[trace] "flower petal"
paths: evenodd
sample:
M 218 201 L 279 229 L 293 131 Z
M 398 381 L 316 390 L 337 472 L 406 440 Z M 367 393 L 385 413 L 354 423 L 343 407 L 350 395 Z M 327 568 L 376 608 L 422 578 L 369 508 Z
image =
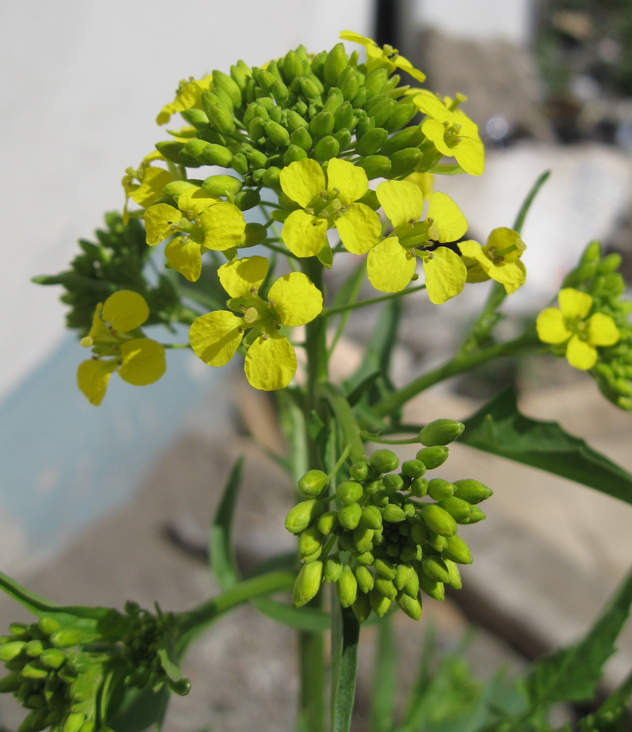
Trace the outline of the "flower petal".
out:
M 258 291 L 264 280 L 268 270 L 268 261 L 265 257 L 255 256 L 233 261 L 221 266 L 218 270 L 218 275 L 222 286 L 232 298 L 253 297 L 252 288 Z
M 376 194 L 385 214 L 395 228 L 411 220 L 418 220 L 423 212 L 424 204 L 423 193 L 419 187 L 408 181 L 386 181 L 377 186 Z
M 351 31 L 342 31 L 339 35 L 339 39 L 357 43 L 366 47 L 370 45 L 376 45 L 373 40 Z
M 443 103 L 439 97 L 433 93 L 427 90 L 421 90 L 412 100 L 415 105 L 419 108 L 422 113 L 426 114 L 429 118 L 437 121 L 441 123 L 451 120 L 451 113 Z
M 422 123 L 422 131 L 426 138 L 432 142 L 437 150 L 443 155 L 447 157 L 455 156 L 453 150 L 446 144 L 444 135 L 446 129 L 442 123 L 434 119 L 428 119 Z
M 210 195 L 197 186 L 190 186 L 179 195 L 177 203 L 180 211 L 190 213 L 195 216 L 199 216 L 205 210 L 219 202 L 222 199 Z
M 587 320 L 588 336 L 588 342 L 594 346 L 611 346 L 617 343 L 620 338 L 620 333 L 613 319 L 608 315 L 601 313 L 596 313 Z
M 173 180 L 172 174 L 162 168 L 148 167 L 143 174 L 141 186 L 130 192 L 130 197 L 139 205 L 145 208 L 149 206 L 162 196 L 162 191 L 165 186 Z
M 505 263 L 515 261 L 519 259 L 526 248 L 526 246 L 517 232 L 506 227 L 499 227 L 491 231 L 484 249 L 486 252 L 493 248 L 497 253 L 501 254 Z M 508 248 L 512 250 L 507 253 Z
M 189 339 L 192 349 L 199 358 L 209 365 L 218 367 L 226 364 L 232 358 L 242 339 L 242 333 L 240 329 L 245 321 L 228 311 L 216 311 L 198 317 L 192 324 L 189 331 Z
M 210 250 L 223 251 L 238 246 L 245 230 L 245 223 L 242 212 L 235 205 L 222 201 L 202 211 L 199 216 L 201 225 L 204 232 L 204 239 L 203 246 Z
M 79 388 L 92 404 L 98 406 L 102 401 L 106 391 L 110 376 L 117 367 L 117 362 L 114 360 L 105 361 L 92 359 L 83 362 L 79 365 L 77 373 L 77 383 Z
M 296 326 L 308 323 L 318 316 L 323 307 L 323 297 L 320 291 L 305 274 L 294 272 L 286 275 L 278 279 L 271 287 L 268 294 L 268 299 L 271 305 L 279 316 L 282 324 L 288 326 Z
M 420 82 L 425 81 L 426 77 L 424 73 L 414 67 L 412 63 L 409 60 L 402 56 L 397 56 L 394 60 L 395 66 L 411 76 Z
M 201 244 L 186 237 L 178 236 L 168 243 L 164 250 L 165 256 L 170 267 L 180 273 L 189 281 L 194 282 L 198 280 L 201 274 L 202 263 L 201 258 Z
M 109 329 L 103 321 L 101 315 L 103 304 L 99 303 L 97 306 L 93 315 L 92 324 L 91 328 L 86 339 L 86 343 L 82 338 L 82 345 L 91 346 L 92 342 L 104 338 L 111 340 L 112 337 Z
M 378 214 L 365 204 L 353 203 L 341 217 L 334 222 L 343 245 L 349 252 L 360 255 L 366 253 L 377 243 L 383 228 Z
M 280 184 L 283 191 L 289 198 L 296 202 L 304 208 L 309 205 L 313 198 L 326 189 L 325 177 L 320 165 L 313 159 L 305 158 L 305 159 L 293 162 L 281 170 L 280 177 Z
M 455 157 L 457 162 L 466 173 L 477 176 L 482 174 L 484 170 L 484 146 L 480 139 L 472 137 L 462 136 L 459 142 L 453 146 L 451 155 Z
M 170 225 L 178 223 L 182 217 L 181 211 L 167 204 L 158 204 L 148 208 L 143 214 L 146 230 L 146 241 L 149 246 L 153 246 L 161 242 L 173 233 Z
M 119 369 L 119 375 L 127 382 L 134 385 L 147 385 L 155 382 L 163 375 L 166 369 L 164 347 L 152 339 L 140 338 L 123 343 L 120 347 L 122 358 L 122 363 Z
M 149 309 L 143 297 L 138 293 L 128 290 L 121 290 L 108 297 L 103 307 L 101 315 L 104 320 L 111 325 L 113 329 L 119 333 L 125 333 L 139 327 L 143 323 L 146 321 L 149 315 Z
M 416 270 L 416 258 L 412 253 L 401 246 L 397 237 L 390 237 L 378 243 L 369 253 L 367 260 L 367 272 L 370 283 L 379 291 L 388 293 L 402 291 L 409 283 Z
M 597 360 L 597 349 L 585 341 L 581 340 L 577 335 L 573 335 L 568 345 L 566 355 L 569 364 L 574 367 L 581 370 L 589 370 L 594 366 Z
M 460 256 L 447 247 L 440 247 L 430 253 L 432 258 L 424 259 L 423 263 L 426 279 L 426 286 L 430 301 L 434 304 L 442 304 L 462 291 L 467 277 L 467 270 Z
M 337 197 L 344 206 L 348 205 L 362 197 L 367 192 L 369 187 L 367 175 L 363 168 L 356 166 L 352 163 L 337 158 L 333 158 L 328 162 L 327 171 L 327 190 L 330 197 Z
M 572 336 L 572 332 L 567 328 L 561 311 L 557 308 L 547 308 L 538 315 L 536 322 L 536 327 L 539 339 L 544 343 L 555 344 L 560 344 L 566 341 Z
M 574 318 L 585 319 L 592 307 L 593 299 L 590 295 L 572 288 L 565 288 L 559 291 L 558 297 L 560 305 L 560 309 L 565 318 Z
M 491 278 L 503 285 L 507 295 L 512 294 L 523 285 L 526 280 L 526 268 L 522 261 L 516 260 L 512 262 L 501 262 L 495 265 L 492 262 L 492 267 L 489 273 Z
M 427 219 L 433 219 L 434 225 L 439 230 L 439 243 L 450 242 L 460 239 L 464 235 L 467 230 L 468 226 L 466 219 L 454 201 L 447 195 L 438 191 L 432 197 L 430 201 L 427 215 Z
M 308 214 L 301 210 L 292 212 L 285 221 L 281 234 L 283 241 L 291 252 L 300 257 L 307 257 L 316 256 L 327 242 L 327 223 L 325 219 Z
M 245 373 L 250 384 L 257 389 L 267 391 L 282 389 L 288 385 L 296 372 L 297 364 L 295 352 L 287 338 L 274 333 L 262 335 L 255 340 L 248 350 L 245 361 Z

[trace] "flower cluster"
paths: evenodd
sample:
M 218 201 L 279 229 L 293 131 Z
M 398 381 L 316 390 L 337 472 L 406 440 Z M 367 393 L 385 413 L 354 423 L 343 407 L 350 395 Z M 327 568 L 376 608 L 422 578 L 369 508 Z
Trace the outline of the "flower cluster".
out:
M 472 558 L 466 543 L 457 535 L 458 525 L 472 524 L 486 517 L 477 504 L 492 495 L 492 491 L 476 480 L 468 479 L 450 482 L 440 478 L 427 479 L 424 474 L 439 467 L 448 459 L 449 451 L 447 444 L 461 435 L 463 424 L 450 420 L 436 420 L 420 432 L 420 442 L 426 446 L 418 452 L 415 459 L 404 461 L 398 474 L 399 460 L 390 449 L 381 449 L 373 452 L 367 462 L 356 463 L 349 468 L 349 479 L 338 483 L 333 494 L 327 493 L 331 478 L 319 470 L 310 470 L 298 483 L 299 490 L 306 499 L 292 508 L 286 518 L 285 527 L 298 537 L 299 557 L 304 564 L 294 584 L 293 601 L 296 606 L 302 606 L 315 596 L 323 582 L 336 583 L 340 602 L 345 607 L 351 606 L 360 621 L 365 621 L 373 610 L 381 618 L 394 600 L 406 614 L 417 620 L 421 614 L 421 591 L 437 600 L 443 600 L 445 584 L 460 590 L 461 581 L 457 564 L 471 564 Z M 327 508 L 333 500 L 337 507 Z
M 558 295 L 560 308 L 546 308 L 537 318 L 538 337 L 544 342 L 551 344 L 554 353 L 559 356 L 565 356 L 571 365 L 582 370 L 590 371 L 602 393 L 613 403 L 623 409 L 632 410 L 632 325 L 629 321 L 629 316 L 632 311 L 632 301 L 623 299 L 626 284 L 618 270 L 621 263 L 621 256 L 614 253 L 603 257 L 599 242 L 592 242 L 585 250 L 577 268 L 566 277 L 563 288 Z

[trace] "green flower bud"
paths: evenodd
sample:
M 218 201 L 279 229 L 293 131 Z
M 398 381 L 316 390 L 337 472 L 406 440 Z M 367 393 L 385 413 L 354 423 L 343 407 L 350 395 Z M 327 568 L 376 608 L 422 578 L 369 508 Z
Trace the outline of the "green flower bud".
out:
M 360 483 L 353 481 L 344 481 L 337 486 L 336 491 L 336 496 L 340 502 L 346 505 L 357 502 L 363 496 L 363 489 Z
M 388 80 L 389 73 L 385 68 L 381 68 L 375 70 L 366 77 L 364 86 L 367 90 L 368 96 L 374 96 L 380 93 Z
M 292 595 L 292 602 L 295 607 L 301 607 L 315 597 L 319 590 L 322 581 L 323 573 L 323 564 L 320 560 L 303 565 L 294 583 Z
M 325 512 L 318 520 L 317 525 L 318 529 L 323 536 L 328 536 L 335 531 L 339 524 L 337 513 L 333 511 Z
M 457 526 L 453 517 L 446 511 L 436 504 L 426 504 L 420 510 L 420 514 L 428 528 L 437 534 L 444 536 L 451 536 L 457 533 Z
M 415 521 L 412 525 L 410 529 L 410 536 L 414 543 L 418 545 L 423 545 L 427 540 L 428 535 L 426 530 L 424 526 L 419 522 Z
M 378 558 L 376 558 L 374 563 L 374 567 L 377 573 L 381 576 L 385 578 L 390 580 L 394 580 L 396 576 L 396 570 L 394 565 L 386 560 Z
M 363 168 L 370 180 L 381 177 L 386 177 L 391 169 L 391 162 L 389 158 L 383 155 L 371 155 L 359 159 L 356 164 Z
M 334 113 L 334 133 L 344 129 L 352 130 L 356 119 L 352 105 L 348 102 L 345 102 L 336 109 Z
M 328 486 L 329 482 L 328 476 L 321 470 L 310 470 L 298 480 L 298 490 L 307 498 L 315 498 L 322 494 Z
M 486 518 L 486 514 L 476 505 L 471 507 L 470 517 L 465 521 L 463 523 L 471 524 L 476 523 Z
M 9 630 L 14 639 L 23 639 L 30 640 L 31 637 L 26 625 L 19 623 L 10 623 Z
M 360 88 L 360 76 L 358 72 L 351 67 L 347 67 L 338 79 L 338 85 L 344 98 L 348 103 L 354 100 L 358 93 Z
M 25 648 L 26 654 L 30 657 L 35 658 L 39 657 L 46 647 L 41 640 L 38 639 L 28 642 Z
M 410 484 L 409 489 L 410 493 L 414 496 L 420 498 L 424 497 L 427 493 L 428 489 L 428 480 L 422 477 L 418 477 L 413 479 Z M 417 462 L 422 462 L 420 461 L 414 461 Z
M 359 623 L 362 623 L 366 621 L 370 615 L 371 611 L 371 607 L 368 595 L 361 592 L 359 592 L 355 601 L 352 606 L 352 609 Z
M 290 139 L 291 144 L 290 147 L 293 145 L 305 151 L 310 151 L 312 144 L 312 138 L 308 131 L 305 127 L 300 127 L 292 132 Z
M 155 146 L 162 155 L 168 160 L 180 165 L 188 165 L 188 161 L 193 160 L 195 166 L 188 166 L 190 167 L 199 166 L 199 163 L 185 154 L 183 155 L 184 144 L 173 140 L 157 142 Z
M 337 582 L 342 572 L 343 564 L 338 555 L 333 555 L 328 557 L 325 563 L 324 570 L 324 582 L 331 583 Z
M 314 157 L 319 161 L 323 162 L 332 159 L 338 155 L 340 148 L 340 144 L 336 138 L 331 135 L 327 135 L 317 142 L 314 148 Z
M 234 155 L 231 161 L 231 166 L 239 175 L 245 176 L 249 170 L 249 165 L 247 157 L 244 153 L 238 153 Z
M 339 88 L 334 86 L 330 88 L 323 109 L 327 110 L 335 114 L 335 112 L 344 102 L 344 98 Z
M 406 593 L 400 592 L 396 598 L 397 603 L 401 610 L 412 619 L 417 621 L 421 618 L 422 608 L 420 600 L 412 597 Z
M 23 679 L 44 679 L 48 674 L 49 670 L 36 661 L 33 661 L 28 663 L 22 668 L 21 673 Z
M 405 513 L 408 518 L 413 518 L 416 514 L 416 506 L 409 500 L 405 500 L 405 501 L 402 507 Z
M 366 205 L 376 211 L 380 208 L 380 204 L 376 192 L 371 189 L 369 189 L 366 194 L 357 201 Z
M 382 525 L 382 516 L 379 510 L 376 506 L 367 506 L 362 511 L 362 515 L 360 521 L 360 525 L 370 529 L 380 529 Z
M 0 681 L 0 693 L 10 693 L 16 691 L 22 683 L 19 675 L 19 671 L 14 671 L 3 677 Z
M 471 553 L 466 543 L 459 537 L 456 535 L 448 538 L 446 547 L 442 553 L 442 558 L 461 564 L 471 564 L 473 560 Z
M 80 713 L 70 713 L 66 718 L 63 728 L 63 732 L 78 732 L 81 728 L 85 721 L 85 716 Z
M 281 67 L 284 79 L 288 85 L 297 77 L 302 76 L 303 72 L 303 67 L 301 62 L 294 51 L 289 51 L 284 58 Z
M 273 120 L 264 121 L 264 129 L 266 137 L 274 144 L 280 147 L 286 146 L 289 144 L 290 134 L 287 129 Z
M 338 542 L 339 546 L 342 550 L 354 553 L 356 552 L 356 549 L 352 534 L 347 532 L 343 532 L 338 538 Z
M 255 120 L 259 120 L 262 123 L 269 119 L 268 109 L 257 102 L 249 104 L 243 118 L 243 122 L 244 126 L 250 129 L 250 127 Z M 261 132 L 256 137 L 260 137 L 263 133 L 263 128 L 261 127 Z M 252 132 L 250 137 L 254 137 Z
M 405 520 L 406 516 L 405 512 L 399 507 L 393 504 L 388 504 L 382 511 L 382 517 L 384 521 L 391 523 L 397 523 Z
M 406 460 L 402 465 L 402 474 L 413 479 L 423 476 L 426 471 L 426 466 L 422 461 L 418 460 Z
M 334 86 L 342 73 L 348 64 L 348 58 L 343 43 L 338 43 L 328 52 L 323 69 L 324 81 L 329 86 Z
M 367 462 L 362 461 L 353 464 L 349 470 L 350 475 L 353 480 L 360 482 L 367 480 L 369 470 L 369 466 Z
M 54 669 L 59 669 L 66 661 L 66 655 L 61 649 L 45 649 L 40 656 L 40 661 L 49 668 Z
M 437 534 L 433 532 L 429 532 L 427 540 L 428 544 L 436 551 L 439 553 L 443 552 L 447 545 L 447 537 Z
M 606 274 L 614 272 L 620 268 L 623 259 L 619 253 L 614 252 L 609 254 L 601 260 L 597 266 L 597 270 L 598 274 Z
M 314 116 L 309 123 L 309 130 L 313 138 L 318 139 L 330 135 L 333 131 L 335 118 L 334 120 L 334 114 L 327 110 L 323 110 Z
M 206 193 L 212 196 L 226 196 L 230 194 L 236 195 L 241 189 L 243 185 L 242 181 L 232 176 L 226 175 L 213 175 L 205 179 L 201 186 Z
M 201 161 L 212 165 L 216 165 L 222 167 L 229 167 L 233 158 L 232 152 L 227 147 L 211 143 L 206 143 L 201 152 Z M 189 144 L 195 142 L 192 140 L 185 145 L 185 150 L 189 152 L 188 148 Z M 192 156 L 200 159 L 195 155 Z
M 245 211 L 251 209 L 260 203 L 260 196 L 258 192 L 252 189 L 246 189 L 240 191 L 235 197 L 235 204 L 241 211 Z M 263 225 L 252 222 L 246 225 L 245 236 L 246 234 L 246 246 L 253 246 L 260 243 L 266 239 L 266 229 Z
M 419 433 L 419 438 L 422 444 L 428 447 L 440 445 L 446 445 L 457 439 L 463 432 L 465 428 L 463 423 L 448 419 L 437 419 L 425 426 Z
M 310 526 L 301 533 L 299 537 L 298 547 L 299 553 L 299 558 L 303 559 L 305 557 L 313 554 L 320 549 L 322 550 L 322 544 L 324 537 L 318 530 L 316 526 Z
M 287 113 L 287 123 L 288 129 L 292 134 L 297 130 L 302 129 L 306 129 L 309 123 L 300 115 L 296 111 L 289 110 Z
M 323 546 L 319 545 L 317 549 L 313 553 L 303 555 L 299 555 L 300 560 L 305 564 L 312 562 L 320 558 L 323 550 Z
M 281 169 L 274 166 L 270 166 L 264 173 L 262 181 L 264 186 L 272 189 L 278 192 L 282 191 L 281 190 L 280 183 L 280 177 Z
M 237 85 L 242 92 L 245 92 L 247 84 L 248 79 L 250 79 L 249 73 L 243 68 L 237 65 L 230 65 L 230 75 L 233 80 Z
M 362 593 L 367 593 L 374 588 L 374 578 L 372 572 L 365 566 L 361 565 L 355 568 L 355 576 L 357 581 L 358 587 Z
M 242 90 L 234 80 L 229 76 L 222 72 L 217 70 L 213 70 L 212 73 L 214 89 L 221 89 L 230 97 L 232 104 L 236 107 L 240 107 L 242 103 Z
M 471 504 L 478 504 L 493 495 L 493 491 L 478 481 L 471 479 L 464 479 L 453 482 L 455 489 L 454 496 Z
M 46 727 L 46 718 L 49 712 L 45 709 L 39 709 L 31 712 L 22 722 L 18 728 L 18 732 L 38 732 Z
M 601 258 L 601 243 L 597 241 L 593 241 L 588 244 L 583 253 L 580 260 L 582 264 L 587 263 L 598 263 Z
M 383 479 L 384 489 L 390 497 L 395 493 L 403 488 L 403 478 L 399 475 L 386 475 Z
M 383 595 L 375 588 L 369 593 L 369 599 L 371 607 L 378 617 L 381 618 L 386 614 L 391 604 L 391 600 L 387 597 Z
M 172 181 L 163 188 L 163 193 L 167 196 L 171 197 L 177 202 L 178 198 L 184 191 L 192 187 L 193 183 L 192 185 L 189 181 Z M 47 618 L 47 620 L 54 620 L 51 618 Z
M 358 503 L 352 503 L 345 506 L 339 510 L 337 514 L 340 525 L 349 530 L 353 530 L 358 526 L 362 513 L 362 509 Z
M 419 577 L 414 568 L 411 574 L 403 588 L 403 591 L 410 596 L 414 598 L 417 598 L 419 591 L 420 586 Z
M 374 564 L 375 558 L 373 553 L 369 551 L 365 551 L 355 557 L 358 563 L 366 566 L 370 566 Z
M 58 648 L 62 648 L 74 646 L 79 644 L 82 638 L 82 634 L 81 630 L 74 628 L 61 628 L 50 635 L 50 640 L 53 645 Z
M 277 103 L 282 105 L 285 101 L 289 98 L 290 94 L 289 90 L 285 83 L 279 80 L 278 80 L 272 85 L 271 92 L 273 97 Z
M 232 112 L 225 105 L 220 102 L 220 98 L 217 95 L 210 92 L 203 92 L 201 96 L 201 100 L 203 108 L 208 117 L 211 124 L 216 130 L 222 134 L 232 134 L 235 130 L 235 124 Z
M 438 556 L 434 555 L 426 555 L 422 561 L 422 571 L 428 578 L 438 582 L 448 583 L 450 578 L 448 567 L 446 562 Z
M 454 493 L 454 486 L 449 482 L 442 479 L 431 479 L 428 484 L 428 493 L 433 500 L 438 501 L 442 501 L 451 497 Z
M 449 452 L 449 448 L 442 446 L 432 446 L 421 449 L 416 455 L 416 459 L 421 461 L 425 464 L 427 469 L 431 470 L 436 468 L 443 464 L 448 458 Z
M 388 131 L 382 128 L 377 127 L 366 132 L 356 143 L 355 149 L 358 154 L 363 155 L 374 155 L 380 150 L 388 138 Z
M 353 537 L 355 546 L 360 553 L 370 550 L 373 546 L 372 541 L 374 534 L 373 530 L 359 525 L 353 532 Z
M 462 587 L 462 583 L 458 567 L 456 563 L 446 558 L 445 563 L 448 570 L 449 577 L 446 583 L 455 589 L 459 591 Z
M 93 720 L 86 720 L 80 729 L 80 732 L 94 732 L 95 728 L 95 724 Z M 182 689 L 182 687 L 186 688 L 187 684 L 190 686 L 190 681 L 187 679 L 182 679 L 180 684 L 177 685 Z M 182 690 L 178 690 L 172 685 L 172 691 L 174 691 L 180 695 L 186 695 L 187 692 L 183 692 Z M 103 726 L 99 732 L 108 732 L 108 728 Z
M 386 449 L 379 449 L 372 453 L 369 459 L 371 466 L 380 473 L 388 473 L 394 471 L 399 465 L 399 460 L 393 451 Z
M 440 507 L 447 511 L 455 520 L 457 523 L 461 523 L 470 518 L 472 508 L 469 503 L 453 496 L 439 502 Z
M 416 147 L 425 139 L 420 126 L 411 126 L 397 132 L 388 139 L 380 151 L 382 155 L 389 156 L 396 152 L 405 148 Z
M 320 92 L 318 87 L 311 79 L 304 77 L 298 77 L 289 89 L 293 90 L 294 84 L 298 82 L 298 87 L 305 97 L 309 100 L 320 100 Z
M 406 100 L 402 100 L 394 107 L 382 125 L 386 129 L 390 132 L 395 132 L 406 126 L 416 115 L 419 111 L 415 105 Z M 414 149 L 413 147 L 408 149 Z
M 337 587 L 339 600 L 342 607 L 349 607 L 356 601 L 358 584 L 356 579 L 351 569 L 347 564 L 343 568 L 341 575 L 337 582 Z
M 389 503 L 389 497 L 386 491 L 382 489 L 380 489 L 373 495 L 372 500 L 375 505 L 379 507 L 386 507 Z
M 189 110 L 184 110 L 180 113 L 187 122 L 197 129 L 204 129 L 210 124 L 210 120 L 204 111 L 200 109 L 187 109 Z
M 375 123 L 376 127 L 382 127 L 386 122 L 390 115 L 395 111 L 397 104 L 389 95 L 380 95 L 371 99 L 370 104 L 365 105 L 365 108 L 370 117 L 372 117 Z M 418 156 L 421 157 L 421 152 Z
M 293 534 L 300 534 L 325 511 L 323 502 L 316 499 L 312 499 L 299 503 L 290 510 L 285 520 L 285 528 Z
M 397 594 L 397 590 L 393 581 L 383 577 L 377 576 L 375 582 L 375 590 L 390 600 L 394 600 Z
M 408 564 L 398 564 L 396 570 L 396 575 L 394 581 L 395 585 L 398 590 L 402 590 L 406 585 L 410 579 L 415 573 L 413 567 Z
M 0 661 L 6 662 L 10 661 L 19 656 L 26 647 L 26 643 L 23 641 L 13 641 L 0 646 Z
M 400 545 L 397 543 L 390 543 L 386 545 L 385 550 L 387 556 L 394 560 L 399 559 Z

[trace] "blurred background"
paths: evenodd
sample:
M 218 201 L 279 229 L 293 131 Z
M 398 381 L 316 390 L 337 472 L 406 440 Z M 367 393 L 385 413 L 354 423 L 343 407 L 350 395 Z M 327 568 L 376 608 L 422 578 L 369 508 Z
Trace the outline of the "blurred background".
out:
M 284 477 L 244 435 L 252 431 L 267 448 L 282 448 L 271 400 L 244 387 L 239 371 L 208 369 L 189 352 L 168 352 L 168 374 L 150 389 L 133 388 L 116 377 L 98 410 L 77 391 L 74 374 L 85 353 L 64 327 L 64 308 L 55 289 L 33 285 L 30 277 L 64 269 L 82 237 L 92 241 L 106 211 L 123 209 L 121 176 L 164 138 L 154 119 L 181 79 L 228 67 L 239 58 L 255 66 L 302 43 L 314 53 L 336 44 L 340 30 L 350 29 L 396 47 L 427 75 L 426 87 L 441 94 L 466 93 L 466 112 L 477 122 L 488 152 L 485 175 L 438 178 L 435 187 L 455 197 L 469 222 L 471 237 L 482 241 L 495 226 L 510 226 L 525 195 L 543 170 L 553 171 L 524 226 L 528 283 L 507 305 L 517 318 L 547 305 L 586 244 L 594 238 L 623 255 L 626 276 L 632 275 L 632 0 L 281 0 L 269 3 L 188 0 L 187 7 L 162 0 L 111 0 L 107 2 L 0 0 L 0 73 L 3 77 L 0 197 L 5 228 L 0 291 L 0 568 L 57 601 L 121 605 L 126 597 L 172 609 L 184 608 L 213 592 L 213 581 L 202 561 L 207 527 L 232 458 L 246 448 L 250 458 L 237 548 L 244 564 L 294 544 L 279 528 L 293 494 Z M 582 632 L 631 562 L 631 507 L 570 483 L 457 446 L 452 469 L 484 480 L 496 491 L 486 522 L 471 535 L 476 564 L 464 571 L 465 591 L 438 610 L 427 603 L 446 648 L 457 642 L 472 619 L 480 628 L 470 652 L 472 662 L 485 676 L 503 659 L 513 667 Z M 212 721 L 218 730 L 246 729 L 256 713 L 263 728 L 289 729 L 295 688 L 292 654 L 270 654 L 270 649 L 293 642 L 290 633 L 246 608 L 225 621 L 189 662 L 195 693 L 171 709 L 170 728 L 193 731 Z M 466 418 L 504 382 L 520 387 L 523 412 L 558 421 L 631 470 L 630 417 L 604 400 L 589 377 L 549 358 L 518 364 L 507 362 L 428 392 L 410 406 L 411 419 Z M 449 356 L 486 289 L 481 287 L 435 309 L 421 295 L 407 299 L 395 362 L 397 379 L 406 380 Z M 349 336 L 340 346 L 334 370 L 341 377 L 357 364 L 378 315 L 367 308 L 350 320 Z M 623 653 L 609 670 L 606 684 L 620 678 L 632 662 L 630 633 Z M 1 600 L 2 623 L 17 617 L 13 604 Z M 8 705 L 1 720 L 11 729 L 20 715 Z M 360 685 L 358 730 L 368 686 L 364 677 Z M 244 677 L 253 698 L 238 699 Z M 417 645 L 401 643 L 403 655 L 417 653 Z M 258 666 L 245 659 L 260 652 Z M 207 669 L 209 656 L 222 661 Z

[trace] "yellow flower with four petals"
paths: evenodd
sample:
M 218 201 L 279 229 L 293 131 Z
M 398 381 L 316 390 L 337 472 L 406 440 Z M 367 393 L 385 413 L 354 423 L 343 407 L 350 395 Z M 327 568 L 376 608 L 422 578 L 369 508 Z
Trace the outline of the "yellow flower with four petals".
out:
M 143 297 L 137 293 L 126 289 L 112 294 L 104 303 L 97 306 L 89 334 L 81 340 L 81 345 L 93 349 L 93 358 L 80 364 L 77 374 L 78 386 L 92 404 L 99 405 L 104 397 L 111 374 L 116 370 L 124 381 L 134 385 L 146 385 L 156 382 L 166 370 L 164 346 L 151 339 L 133 333 L 146 321 L 149 315 L 149 309 Z
M 173 102 L 166 104 L 158 115 L 156 119 L 157 124 L 162 125 L 168 122 L 173 114 L 193 108 L 200 105 L 201 94 L 205 91 L 209 91 L 212 83 L 212 75 L 208 75 L 200 80 L 194 80 L 192 77 L 188 80 L 182 80 L 179 85 Z
M 472 240 L 458 243 L 467 269 L 467 282 L 480 282 L 491 278 L 503 285 L 507 294 L 511 294 L 524 284 L 526 277 L 526 269 L 520 258 L 526 247 L 519 234 L 511 229 L 504 227 L 498 227 L 491 232 L 484 247 L 477 242 Z
M 615 345 L 621 337 L 614 321 L 609 315 L 598 312 L 588 317 L 593 305 L 593 298 L 589 294 L 570 288 L 565 288 L 560 291 L 558 296 L 560 308 L 547 308 L 540 313 L 536 322 L 538 337 L 545 343 L 564 346 L 566 357 L 571 366 L 581 370 L 589 370 L 596 364 L 598 356 L 597 347 Z
M 225 251 L 238 245 L 245 231 L 245 223 L 242 212 L 234 205 L 208 194 L 200 188 L 192 184 L 177 197 L 177 209 L 167 204 L 159 204 L 149 207 L 144 214 L 146 229 L 146 241 L 149 246 L 154 246 L 172 235 L 177 234 L 166 246 L 165 255 L 170 266 L 192 282 L 200 278 L 202 248 L 219 251 Z
M 283 276 L 275 281 L 270 288 L 267 301 L 260 297 L 259 292 L 268 271 L 268 261 L 263 257 L 255 256 L 230 262 L 219 268 L 218 275 L 222 286 L 230 296 L 227 305 L 232 311 L 215 311 L 197 318 L 190 327 L 189 338 L 191 346 L 198 357 L 209 365 L 219 367 L 230 361 L 243 339 L 247 350 L 245 361 L 245 373 L 250 384 L 257 389 L 268 391 L 285 388 L 294 376 L 297 366 L 296 355 L 288 339 L 279 333 L 279 327 L 305 325 L 318 316 L 323 306 L 322 294 L 306 275 L 296 272 Z
M 136 203 L 144 208 L 148 207 L 162 196 L 164 187 L 169 183 L 173 181 L 173 177 L 169 171 L 162 168 L 151 166 L 152 162 L 159 160 L 164 161 L 164 156 L 156 150 L 146 155 L 138 169 L 128 168 L 121 182 L 125 192 L 125 203 L 123 213 L 123 223 L 127 225 L 129 218 L 127 207 L 130 198 Z
M 407 73 L 418 81 L 423 82 L 426 78 L 424 74 L 413 66 L 409 60 L 399 55 L 398 50 L 388 45 L 381 47 L 373 40 L 351 31 L 342 31 L 339 37 L 343 40 L 354 42 L 364 46 L 366 50 L 366 59 L 367 75 L 378 68 L 386 68 L 389 75 L 399 70 L 403 71 Z

